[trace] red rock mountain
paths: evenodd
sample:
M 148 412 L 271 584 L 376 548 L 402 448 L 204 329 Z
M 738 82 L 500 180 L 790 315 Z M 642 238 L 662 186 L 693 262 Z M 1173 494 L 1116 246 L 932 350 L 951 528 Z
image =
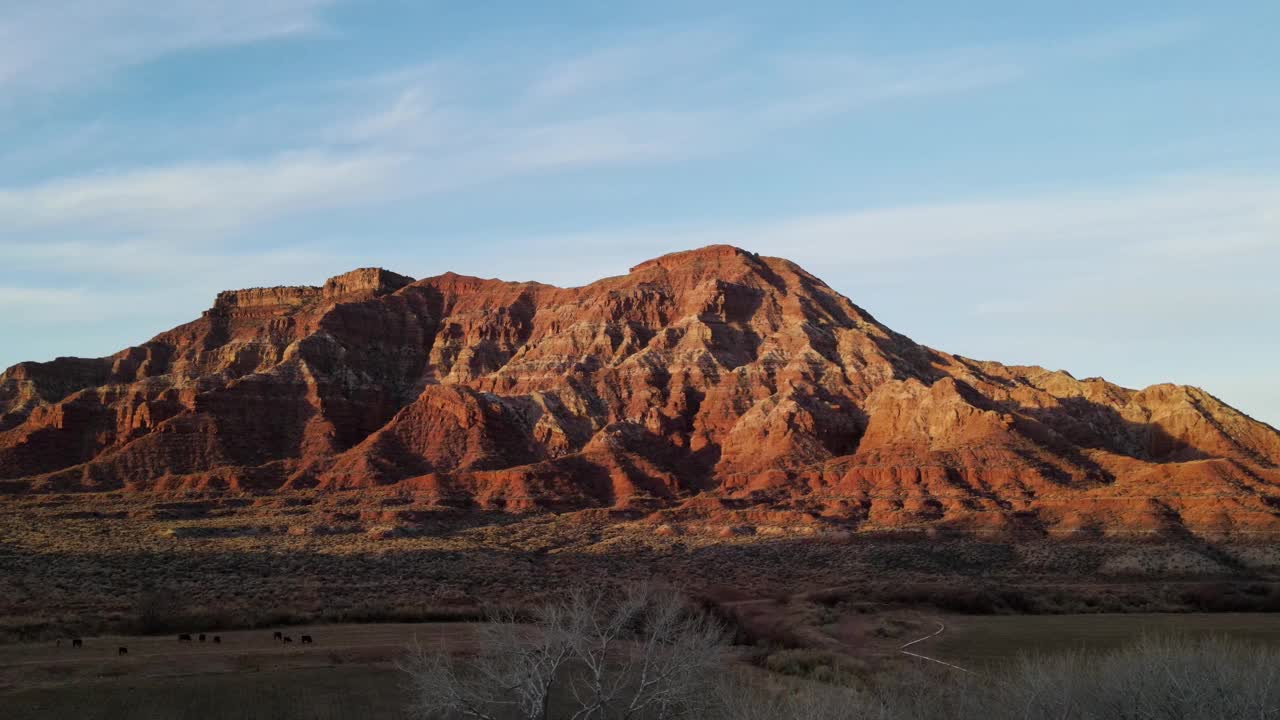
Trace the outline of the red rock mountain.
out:
M 0 375 L 0 484 L 5 491 L 350 489 L 390 485 L 443 504 L 515 509 L 603 506 L 682 514 L 783 511 L 865 529 L 927 526 L 1059 534 L 1163 531 L 1247 535 L 1280 531 L 1280 433 L 1190 386 L 1159 385 L 1138 391 L 1057 371 L 971 360 L 921 346 L 891 330 L 794 263 L 722 245 L 650 259 L 623 275 L 574 289 L 445 274 L 419 281 L 379 269 L 355 270 L 316 287 L 278 287 L 223 292 L 202 317 L 107 358 L 20 363 Z

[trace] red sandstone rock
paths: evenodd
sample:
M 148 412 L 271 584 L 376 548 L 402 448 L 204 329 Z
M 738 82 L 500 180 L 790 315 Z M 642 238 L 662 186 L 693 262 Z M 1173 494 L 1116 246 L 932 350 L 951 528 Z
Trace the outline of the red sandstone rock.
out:
M 945 527 L 971 532 L 1096 533 L 1183 531 L 1241 534 L 1280 531 L 1280 433 L 1194 388 L 1162 384 L 1139 391 L 1043 369 L 974 361 L 922 347 L 887 327 L 791 262 L 715 246 L 649 260 L 622 276 L 573 289 L 446 275 L 417 281 L 378 269 L 355 270 L 316 287 L 280 287 L 223 292 L 203 317 L 108 358 L 18 364 L 0 377 L 0 487 L 16 491 L 125 488 L 164 491 L 401 485 L 439 503 L 517 509 L 603 506 L 656 511 L 665 519 L 775 512 L 872 528 Z

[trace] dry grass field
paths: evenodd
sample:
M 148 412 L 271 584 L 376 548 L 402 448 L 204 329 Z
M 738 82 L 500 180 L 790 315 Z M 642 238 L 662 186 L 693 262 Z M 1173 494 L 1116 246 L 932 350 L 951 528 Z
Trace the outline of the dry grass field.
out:
M 83 649 L 47 642 L 0 645 L 0 703 L 6 720 L 73 718 L 80 720 L 228 719 L 237 720 L 323 720 L 358 717 L 374 720 L 406 717 L 407 691 L 395 663 L 410 642 L 462 651 L 475 648 L 476 625 L 460 623 L 297 626 L 284 630 L 296 639 L 303 633 L 314 634 L 315 645 L 283 644 L 274 640 L 270 629 L 219 633 L 223 643 L 179 643 L 173 636 L 110 636 L 86 638 Z M 914 651 L 984 673 L 993 666 L 1025 656 L 1077 650 L 1103 652 L 1150 635 L 1193 637 L 1217 635 L 1280 647 L 1280 616 L 1264 614 L 1171 615 L 999 616 L 931 615 L 908 611 L 826 616 L 794 603 L 788 617 L 806 636 L 807 648 L 774 648 L 757 664 L 765 671 L 784 676 L 858 685 L 879 675 L 903 670 L 952 672 L 897 652 L 904 642 L 929 634 L 942 621 L 947 631 L 911 647 Z M 754 608 L 758 618 L 777 614 L 778 606 L 743 601 L 739 609 Z M 747 674 L 768 685 L 774 684 L 756 671 Z M 749 660 L 756 649 L 743 648 L 742 660 Z M 128 656 L 117 655 L 119 646 L 128 647 Z
M 304 720 L 344 720 L 348 718 L 388 719 L 405 717 L 404 702 L 396 677 L 383 668 L 351 667 L 345 668 L 280 671 L 270 670 L 249 674 L 203 676 L 163 679 L 116 680 L 58 689 L 46 688 L 1 696 L 6 705 L 6 717 L 21 720 L 76 718 L 87 720 Z
M 1160 614 L 1012 616 L 950 616 L 946 618 L 947 631 L 921 645 L 920 652 L 967 667 L 982 667 L 1009 661 L 1021 655 L 1042 655 L 1069 652 L 1097 653 L 1117 649 L 1142 637 L 1224 638 L 1280 648 L 1280 614 L 1258 613 L 1215 613 L 1211 614 Z
M 68 642 L 0 645 L 0 703 L 6 719 L 65 718 L 139 719 L 172 718 L 401 718 L 406 700 L 394 663 L 410 642 L 466 649 L 475 629 L 472 624 L 423 624 L 329 625 L 318 628 L 297 627 L 286 630 L 296 641 L 303 632 L 314 635 L 315 645 L 282 644 L 267 630 L 221 632 L 222 643 L 179 643 L 174 636 L 140 637 L 110 636 L 85 638 L 83 648 L 73 649 Z M 120 645 L 129 648 L 126 657 L 116 654 Z

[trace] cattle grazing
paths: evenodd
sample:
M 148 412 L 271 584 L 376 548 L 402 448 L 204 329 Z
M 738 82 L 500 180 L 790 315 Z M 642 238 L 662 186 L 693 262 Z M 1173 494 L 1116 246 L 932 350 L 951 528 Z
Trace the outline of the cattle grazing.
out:
M 283 640 L 283 635 L 281 631 L 275 631 L 273 635 L 273 639 L 279 641 Z
M 314 639 L 309 635 L 302 635 L 300 639 L 302 644 L 312 644 Z
M 206 636 L 204 633 L 200 633 L 202 634 L 199 634 L 198 639 L 201 643 L 206 641 Z
M 191 642 L 192 638 L 190 634 L 183 633 L 178 636 L 178 642 Z
M 220 636 L 215 635 L 212 639 L 213 643 L 217 644 L 221 644 L 221 640 Z
M 284 643 L 292 643 L 293 641 L 292 637 L 290 636 L 285 635 L 282 639 Z
M 82 647 L 82 638 L 72 638 L 72 648 L 78 648 Z
M 128 654 L 128 651 L 126 647 L 121 646 L 119 647 L 118 648 L 118 655 L 122 656 Z

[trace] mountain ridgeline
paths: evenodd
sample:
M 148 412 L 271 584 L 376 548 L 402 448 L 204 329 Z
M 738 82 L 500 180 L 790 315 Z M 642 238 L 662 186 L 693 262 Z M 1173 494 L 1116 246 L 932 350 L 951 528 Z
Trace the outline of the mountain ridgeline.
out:
M 972 360 L 925 347 L 891 330 L 796 264 L 727 246 L 714 246 L 644 261 L 627 274 L 572 289 L 446 274 L 419 280 L 378 269 L 359 269 L 315 286 L 262 288 L 221 293 L 202 317 L 106 358 L 21 363 L 0 374 L 0 491 L 15 493 L 120 490 L 138 492 L 273 492 L 391 486 L 439 505 L 513 511 L 599 507 L 669 516 L 750 512 L 841 524 L 857 530 L 937 529 L 949 532 L 1062 537 L 1186 533 L 1208 536 L 1271 537 L 1280 530 L 1280 433 L 1193 387 L 1161 384 L 1138 391 L 1057 371 Z

